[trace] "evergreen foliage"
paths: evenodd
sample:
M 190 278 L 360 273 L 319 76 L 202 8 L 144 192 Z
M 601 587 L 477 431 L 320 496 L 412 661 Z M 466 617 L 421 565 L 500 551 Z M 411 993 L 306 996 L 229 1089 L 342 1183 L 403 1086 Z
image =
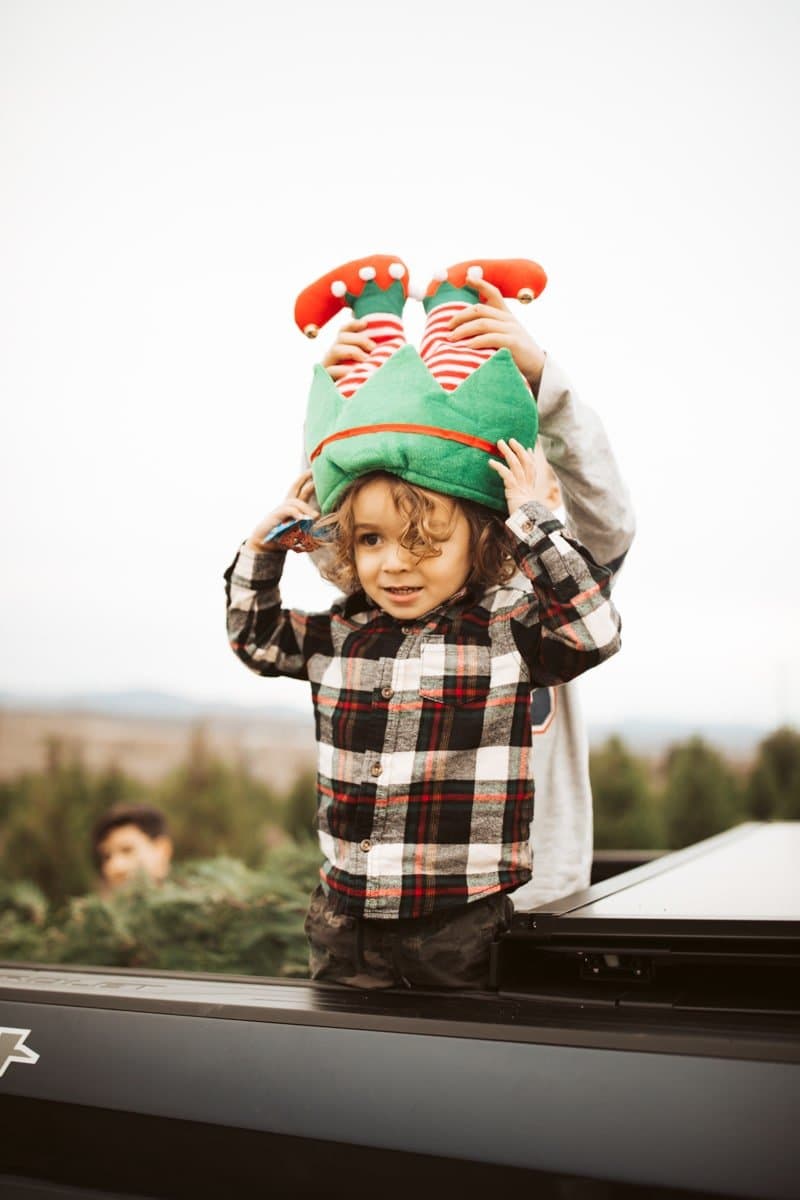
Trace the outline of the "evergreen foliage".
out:
M 668 754 L 666 764 L 666 782 L 662 804 L 667 848 L 681 848 L 722 831 L 737 823 L 741 816 L 741 804 L 735 776 L 718 752 L 699 737 L 693 737 L 686 743 L 673 747 Z
M 307 944 L 303 928 L 310 893 L 318 879 L 319 853 L 308 843 L 301 847 L 284 845 L 260 870 L 252 870 L 239 861 L 223 857 L 186 864 L 159 886 L 142 879 L 106 897 L 94 894 L 71 899 L 66 905 L 48 913 L 41 894 L 18 892 L 0 898 L 0 953 L 9 960 L 215 973 L 293 977 L 307 976 Z
M 42 934 L 48 915 L 47 900 L 39 888 L 29 882 L 13 883 L 0 883 L 0 954 L 8 958 L 31 960 L 35 958 L 41 944 Z
M 656 849 L 663 845 L 659 816 L 647 771 L 643 763 L 632 754 L 619 736 L 613 736 L 589 756 L 594 805 L 594 844 L 597 849 Z
M 316 840 L 315 826 L 317 807 L 316 776 L 311 770 L 300 773 L 287 796 L 285 824 L 286 831 L 295 841 Z
M 48 745 L 47 762 L 44 772 L 24 774 L 4 788 L 4 817 L 0 848 L 0 875 L 7 881 L 29 880 L 40 888 L 51 901 L 60 902 L 69 896 L 85 893 L 94 883 L 94 870 L 91 858 L 90 833 L 94 820 L 112 804 L 125 800 L 133 800 L 141 795 L 141 786 L 113 770 L 97 776 L 90 774 L 77 754 L 52 740 Z
M 91 828 L 97 818 L 116 803 L 148 802 L 165 811 L 178 860 L 231 856 L 257 868 L 272 845 L 286 838 L 285 819 L 286 799 L 252 776 L 244 764 L 229 765 L 212 756 L 201 726 L 191 735 L 186 762 L 158 785 L 149 788 L 112 768 L 100 775 L 88 772 L 79 754 L 55 741 L 50 742 L 44 771 L 27 773 L 3 785 L 0 795 L 0 879 L 32 881 L 55 904 L 88 893 L 97 883 L 92 857 Z
M 287 795 L 279 795 L 253 777 L 244 763 L 227 764 L 212 756 L 202 727 L 192 737 L 185 764 L 156 787 L 145 787 L 114 770 L 92 775 L 76 752 L 51 742 L 45 769 L 0 784 L 0 958 L 8 960 L 301 977 L 307 974 L 307 952 L 303 924 L 309 896 L 317 882 L 321 855 L 313 833 L 317 789 L 313 772 L 299 775 Z M 726 829 L 743 818 L 800 820 L 800 732 L 783 727 L 764 739 L 742 788 L 730 766 L 716 750 L 697 737 L 672 747 L 661 765 L 634 755 L 621 737 L 613 737 L 591 753 L 590 767 L 595 805 L 595 844 L 598 849 L 657 849 L 681 847 Z M 91 857 L 90 829 L 97 816 L 119 802 L 148 802 L 166 811 L 175 843 L 175 864 L 169 879 L 159 887 L 141 881 L 108 897 L 99 895 Z
M 267 785 L 253 777 L 244 762 L 231 766 L 214 757 L 209 749 L 204 729 L 200 726 L 194 731 L 190 741 L 186 763 L 168 777 L 152 794 L 152 802 L 166 813 L 178 856 L 191 859 L 227 855 L 238 857 L 252 867 L 262 861 L 273 829 L 283 825 L 282 802 Z
M 786 820 L 800 820 L 800 733 L 788 727 L 781 727 L 760 743 L 755 761 L 745 792 L 745 805 L 748 815 L 757 820 L 766 820 L 774 818 Z

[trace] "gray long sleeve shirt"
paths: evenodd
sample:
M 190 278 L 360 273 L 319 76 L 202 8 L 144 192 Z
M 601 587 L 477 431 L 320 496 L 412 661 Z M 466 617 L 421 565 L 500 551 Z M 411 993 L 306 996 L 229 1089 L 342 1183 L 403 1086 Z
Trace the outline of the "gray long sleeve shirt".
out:
M 589 752 L 588 739 L 580 708 L 577 682 L 537 690 L 534 696 L 533 741 L 533 770 L 535 782 L 535 803 L 531 837 L 533 879 L 511 894 L 516 908 L 522 912 L 588 887 L 593 851 L 592 798 L 588 764 Z M 565 525 L 601 564 L 618 571 L 634 537 L 635 523 L 631 499 L 621 477 L 600 418 L 578 399 L 565 373 L 548 356 L 538 393 L 541 445 L 560 482 L 566 517 Z

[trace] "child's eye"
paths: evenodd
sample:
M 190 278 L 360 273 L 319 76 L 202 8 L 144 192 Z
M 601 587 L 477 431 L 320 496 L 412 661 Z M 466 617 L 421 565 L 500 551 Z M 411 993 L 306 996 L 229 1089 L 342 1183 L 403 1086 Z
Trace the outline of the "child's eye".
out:
M 358 540 L 358 544 L 366 546 L 375 546 L 379 544 L 380 538 L 378 534 L 374 532 L 366 532 L 359 535 Z

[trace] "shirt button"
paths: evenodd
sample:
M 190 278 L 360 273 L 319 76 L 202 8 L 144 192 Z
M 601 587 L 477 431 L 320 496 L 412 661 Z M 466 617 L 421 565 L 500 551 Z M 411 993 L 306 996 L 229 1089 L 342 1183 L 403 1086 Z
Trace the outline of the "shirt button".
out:
M 411 633 L 412 631 L 411 627 L 407 626 L 402 626 L 401 629 L 402 634 L 407 635 Z
M 359 847 L 362 852 L 368 853 L 372 846 L 371 840 L 364 839 L 359 843 Z
M 522 531 L 525 533 L 530 533 L 534 530 L 534 525 L 532 521 L 526 520 L 522 525 Z
M 372 765 L 371 770 L 371 775 L 374 777 L 379 777 L 382 771 L 382 765 L 376 762 Z
M 381 690 L 381 694 L 383 698 L 388 700 L 392 698 L 394 694 L 393 688 L 389 686 L 384 686 Z

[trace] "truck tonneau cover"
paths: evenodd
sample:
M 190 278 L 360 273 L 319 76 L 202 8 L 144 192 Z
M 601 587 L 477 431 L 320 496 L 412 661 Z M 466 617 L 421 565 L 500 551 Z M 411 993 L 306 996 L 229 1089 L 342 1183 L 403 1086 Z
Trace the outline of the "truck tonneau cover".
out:
M 794 1128 L 800 1105 L 800 1011 L 797 988 L 800 923 L 796 865 L 800 859 L 800 825 L 746 826 L 613 878 L 548 910 L 517 914 L 511 931 L 495 948 L 494 991 L 479 993 L 374 992 L 271 979 L 8 965 L 0 968 L 0 1026 L 26 1034 L 21 1041 L 39 1060 L 12 1062 L 0 1079 L 0 1099 L 100 1109 L 367 1148 L 635 1185 L 754 1197 L 795 1198 L 800 1160 Z M 746 860 L 752 879 L 728 888 L 735 864 Z

